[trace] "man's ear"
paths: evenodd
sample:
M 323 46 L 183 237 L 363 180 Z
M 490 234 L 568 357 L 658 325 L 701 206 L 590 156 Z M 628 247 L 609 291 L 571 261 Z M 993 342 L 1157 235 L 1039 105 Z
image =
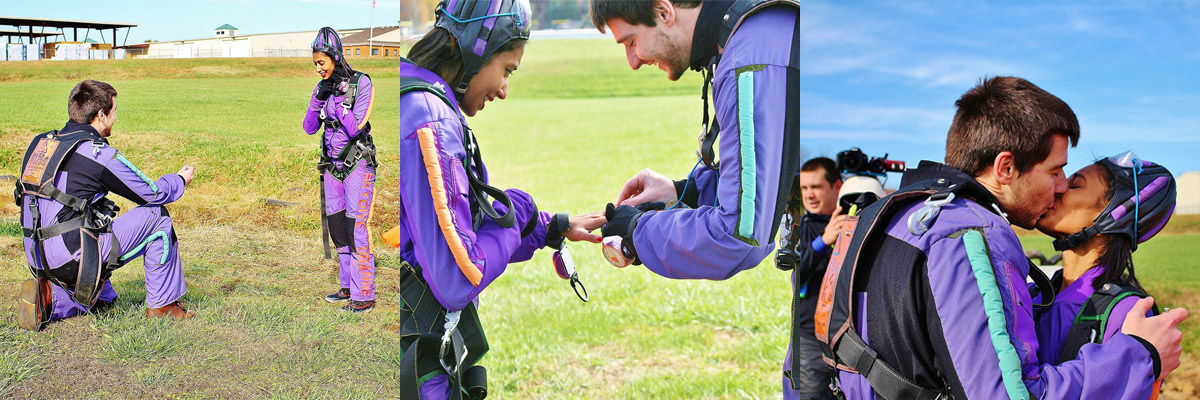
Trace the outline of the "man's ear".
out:
M 672 27 L 676 22 L 676 11 L 674 5 L 668 0 L 657 0 L 654 8 L 655 18 L 661 23 Z
M 1014 155 L 1008 151 L 998 153 L 990 167 L 997 183 L 1003 185 L 1010 185 L 1020 175 L 1015 165 Z
M 835 181 L 833 185 L 832 186 L 832 191 L 835 195 L 840 192 L 840 190 L 844 182 L 845 181 L 839 179 L 839 180 Z

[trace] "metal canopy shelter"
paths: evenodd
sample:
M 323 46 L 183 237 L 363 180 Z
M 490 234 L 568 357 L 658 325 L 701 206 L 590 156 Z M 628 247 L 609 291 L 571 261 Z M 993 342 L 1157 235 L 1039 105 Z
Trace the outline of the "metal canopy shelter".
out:
M 0 36 L 7 37 L 7 43 L 12 43 L 12 37 L 23 38 L 28 37 L 31 42 L 34 39 L 50 37 L 63 35 L 62 31 L 40 32 L 33 32 L 21 31 L 17 29 L 5 28 L 0 28 Z
M 138 24 L 111 22 L 33 18 L 0 16 L 0 26 L 5 25 L 14 26 L 19 34 L 9 36 L 25 37 L 29 37 L 31 41 L 36 37 L 44 38 L 48 36 L 62 35 L 65 39 L 65 30 L 70 29 L 72 33 L 72 41 L 81 41 L 78 35 L 80 29 L 85 29 L 85 36 L 83 40 L 86 40 L 92 29 L 97 30 L 100 34 L 102 43 L 106 42 L 104 31 L 111 30 L 111 41 L 114 47 L 117 47 L 117 29 L 126 28 L 125 41 L 121 42 L 123 47 L 128 38 L 129 30 Z M 61 30 L 56 34 L 46 32 L 47 27 Z M 36 33 L 34 28 L 41 28 Z

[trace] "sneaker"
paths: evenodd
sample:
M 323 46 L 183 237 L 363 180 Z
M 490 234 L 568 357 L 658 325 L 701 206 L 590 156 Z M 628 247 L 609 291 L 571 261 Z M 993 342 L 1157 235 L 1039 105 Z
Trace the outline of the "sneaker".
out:
M 40 331 L 49 318 L 50 309 L 49 304 L 51 297 L 49 281 L 41 279 L 32 278 L 25 281 L 21 284 L 21 289 L 18 308 L 18 326 L 22 329 L 33 331 Z
M 341 310 L 350 312 L 355 313 L 362 313 L 364 314 L 368 313 L 373 309 L 375 302 L 374 300 L 362 301 L 357 301 L 351 300 L 347 305 L 342 307 Z
M 325 301 L 332 303 L 336 303 L 350 300 L 350 292 L 349 288 L 343 288 L 338 291 L 332 294 L 325 296 Z
M 195 317 L 195 312 L 186 310 L 178 300 L 166 306 L 159 308 L 147 308 L 146 313 L 146 317 L 169 317 L 178 320 L 183 320 Z

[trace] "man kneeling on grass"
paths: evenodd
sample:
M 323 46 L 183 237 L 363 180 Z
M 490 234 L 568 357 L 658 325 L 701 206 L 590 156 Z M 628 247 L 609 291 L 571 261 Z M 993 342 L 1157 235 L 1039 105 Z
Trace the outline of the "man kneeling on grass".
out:
M 76 85 L 69 95 L 68 109 L 70 118 L 63 129 L 36 135 L 25 154 L 14 194 L 16 203 L 20 206 L 26 256 L 34 278 L 22 283 L 18 315 L 18 325 L 25 330 L 41 330 L 48 322 L 98 310 L 111 304 L 118 297 L 108 279 L 111 272 L 132 259 L 144 255 L 147 316 L 186 319 L 194 317 L 195 313 L 184 309 L 179 301 L 186 289 L 171 218 L 164 205 L 178 200 L 193 177 L 194 168 L 186 165 L 176 174 L 166 174 L 156 181 L 150 179 L 107 142 L 117 118 L 115 102 L 116 90 L 105 82 L 86 80 Z M 139 204 L 115 219 L 118 208 L 105 196 L 111 192 Z

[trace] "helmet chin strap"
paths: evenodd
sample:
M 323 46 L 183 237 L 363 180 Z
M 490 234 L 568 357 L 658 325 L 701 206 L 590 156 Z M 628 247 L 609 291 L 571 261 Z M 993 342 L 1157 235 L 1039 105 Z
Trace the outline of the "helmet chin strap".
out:
M 1057 239 L 1052 242 L 1053 246 L 1056 251 L 1063 251 L 1077 247 L 1085 242 L 1098 233 L 1098 230 L 1094 224 L 1080 231 L 1067 236 L 1061 239 Z

